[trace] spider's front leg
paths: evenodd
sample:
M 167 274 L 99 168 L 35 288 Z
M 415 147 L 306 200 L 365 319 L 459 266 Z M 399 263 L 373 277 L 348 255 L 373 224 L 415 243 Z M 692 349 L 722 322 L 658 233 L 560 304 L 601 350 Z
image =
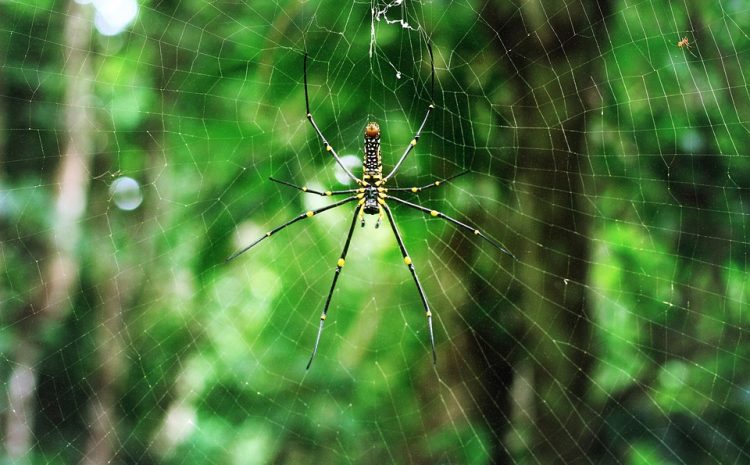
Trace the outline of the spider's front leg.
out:
M 397 162 L 391 172 L 383 178 L 383 183 L 387 182 L 392 176 L 394 176 L 404 161 L 412 150 L 416 145 L 419 139 L 429 117 L 431 112 L 435 107 L 433 104 L 430 104 L 422 122 L 415 135 L 405 150 L 401 157 Z
M 382 183 L 386 183 L 389 179 L 395 175 L 404 161 L 412 150 L 416 145 L 426 124 L 431 112 L 435 107 L 434 103 L 430 103 L 422 122 L 413 138 L 398 161 L 397 162 L 389 174 L 388 174 L 382 179 Z M 431 99 L 434 97 L 434 87 L 435 75 L 434 58 L 431 43 L 428 42 L 428 50 L 431 62 L 431 91 L 430 89 Z
M 348 168 L 344 164 L 341 159 L 322 133 L 315 121 L 310 110 L 307 75 L 307 66 L 308 54 L 304 53 L 304 60 L 303 72 L 304 80 L 304 86 L 306 106 L 306 116 L 316 132 L 318 136 L 322 141 L 326 151 L 330 153 L 339 165 L 350 178 L 358 184 L 362 181 L 356 178 Z

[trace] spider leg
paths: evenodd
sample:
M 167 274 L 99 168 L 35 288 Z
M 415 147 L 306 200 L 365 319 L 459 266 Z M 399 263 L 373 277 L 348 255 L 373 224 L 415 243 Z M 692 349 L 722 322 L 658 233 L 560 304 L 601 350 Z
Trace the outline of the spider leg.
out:
M 388 195 L 387 198 L 415 209 L 429 214 L 433 217 L 438 217 L 446 220 L 482 238 L 499 250 L 517 260 L 517 258 L 501 244 L 494 239 L 486 235 L 479 230 L 444 214 L 438 211 L 429 209 L 402 199 Z
M 435 108 L 434 104 L 430 103 L 424 118 L 420 126 L 415 135 L 394 167 L 389 174 L 382 179 L 382 183 L 387 182 L 398 170 L 403 162 L 415 146 L 428 119 L 432 110 Z M 431 45 L 428 41 L 428 49 L 431 60 L 431 99 L 434 94 L 434 59 Z
M 414 187 L 406 188 L 408 187 L 392 188 L 388 188 L 388 191 L 401 191 L 408 192 L 417 193 L 430 188 L 439 186 L 463 175 L 469 173 L 469 170 L 464 171 L 444 179 L 438 180 L 424 186 L 420 187 Z
M 382 203 L 382 207 L 385 211 L 394 234 L 396 238 L 403 257 L 404 262 L 409 269 L 414 280 L 425 310 L 425 314 L 428 324 L 433 361 L 433 364 L 436 364 L 436 354 L 433 329 L 432 320 L 432 314 L 426 297 L 416 273 L 412 260 L 409 256 L 395 222 L 390 208 L 384 203 Z
M 274 182 L 287 186 L 288 186 L 306 193 L 310 193 L 322 196 L 328 196 L 345 194 L 349 194 L 358 192 L 358 189 L 337 190 L 333 191 L 319 191 L 303 186 L 298 186 L 288 182 L 270 177 L 269 179 Z
M 356 196 L 352 196 L 333 204 L 313 210 L 309 210 L 297 216 L 283 224 L 273 229 L 242 249 L 229 256 L 225 261 L 229 262 L 250 249 L 268 237 L 292 224 L 304 219 L 309 218 L 319 213 L 332 209 L 356 199 Z
M 412 150 L 417 143 L 418 140 L 424 127 L 432 109 L 434 109 L 434 104 L 429 104 L 427 112 L 422 123 L 419 128 L 416 134 L 397 163 L 389 174 L 383 178 L 382 182 L 384 183 L 394 175 L 400 167 L 403 162 Z
M 334 158 L 339 165 L 350 178 L 358 184 L 362 181 L 357 179 L 347 167 L 344 164 L 333 148 L 322 133 L 314 120 L 310 110 L 307 77 L 307 66 L 308 54 L 304 53 L 304 84 L 306 107 L 307 112 L 306 116 L 315 130 L 317 134 L 322 141 L 326 151 L 331 153 Z
M 360 208 L 359 206 L 354 210 L 354 214 L 345 243 L 343 250 L 337 264 L 332 284 L 327 297 L 324 308 L 321 314 L 319 327 L 313 350 L 306 368 L 308 371 L 315 355 L 316 355 L 324 324 L 327 317 L 327 313 L 334 290 L 341 270 L 345 264 L 345 260 L 353 233 Z

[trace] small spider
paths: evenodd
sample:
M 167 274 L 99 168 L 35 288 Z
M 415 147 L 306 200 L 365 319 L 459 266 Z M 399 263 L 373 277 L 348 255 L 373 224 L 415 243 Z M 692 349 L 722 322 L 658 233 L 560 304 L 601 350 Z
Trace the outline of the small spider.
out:
M 421 187 L 407 187 L 385 188 L 386 184 L 394 175 L 415 146 L 434 106 L 430 104 L 418 130 L 393 168 L 387 175 L 383 176 L 380 143 L 381 130 L 377 122 L 369 122 L 364 131 L 363 177 L 358 179 L 345 165 L 319 129 L 310 111 L 307 81 L 307 54 L 305 54 L 303 70 L 307 117 L 321 141 L 326 152 L 330 153 L 349 178 L 360 187 L 354 189 L 318 191 L 272 178 L 270 180 L 299 190 L 305 193 L 326 196 L 350 195 L 344 199 L 320 208 L 304 212 L 283 224 L 274 228 L 247 246 L 228 257 L 227 261 L 232 260 L 250 249 L 265 239 L 294 223 L 351 202 L 357 202 L 341 256 L 337 261 L 332 284 L 325 302 L 314 347 L 307 366 L 309 368 L 316 354 L 332 296 L 345 261 L 358 217 L 363 228 L 365 224 L 365 215 L 378 215 L 374 228 L 378 228 L 385 212 L 405 263 L 411 273 L 424 308 L 427 320 L 432 351 L 433 363 L 436 363 L 435 344 L 432 323 L 432 314 L 426 297 L 416 273 L 412 258 L 409 255 L 390 208 L 385 201 L 390 200 L 434 217 L 443 219 L 483 239 L 502 252 L 516 258 L 496 240 L 486 235 L 478 229 L 437 211 L 391 195 L 391 192 L 417 193 L 430 188 L 439 186 L 467 172 L 463 172 L 446 179 L 438 180 Z M 434 62 L 432 67 L 431 84 L 434 93 Z M 428 50 L 432 60 L 431 45 Z
M 682 39 L 677 42 L 677 46 L 681 49 L 686 50 L 692 55 L 695 57 L 697 56 L 691 50 L 692 46 L 687 37 L 683 37 Z

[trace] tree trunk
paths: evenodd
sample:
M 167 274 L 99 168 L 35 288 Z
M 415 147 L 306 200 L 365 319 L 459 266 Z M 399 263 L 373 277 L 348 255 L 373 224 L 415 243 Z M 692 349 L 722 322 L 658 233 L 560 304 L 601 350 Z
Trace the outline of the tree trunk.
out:
M 126 346 L 122 336 L 124 328 L 124 315 L 134 288 L 135 277 L 127 259 L 118 262 L 126 268 L 118 269 L 115 251 L 111 250 L 110 231 L 101 231 L 98 236 L 105 239 L 100 241 L 98 266 L 94 264 L 96 276 L 103 276 L 106 280 L 103 284 L 103 300 L 96 310 L 97 319 L 95 339 L 96 343 L 97 365 L 92 377 L 93 381 L 93 391 L 90 396 L 87 425 L 89 434 L 81 465 L 105 465 L 111 463 L 120 444 L 117 429 L 117 412 L 116 408 L 122 380 L 126 373 L 127 363 L 125 359 Z M 110 223 L 104 220 L 104 229 Z M 102 213 L 102 218 L 106 218 L 106 213 Z
M 21 331 L 14 356 L 14 365 L 10 377 L 8 392 L 8 416 L 6 420 L 5 448 L 10 458 L 17 459 L 28 456 L 33 444 L 34 401 L 37 383 L 36 367 L 43 347 L 39 335 L 46 325 L 54 324 L 63 318 L 74 298 L 74 291 L 79 275 L 79 258 L 76 250 L 81 236 L 81 219 L 86 208 L 89 182 L 90 164 L 93 143 L 94 113 L 90 103 L 93 92 L 93 77 L 89 54 L 92 21 L 87 13 L 89 9 L 71 0 L 63 37 L 65 58 L 63 75 L 68 80 L 63 105 L 64 150 L 52 185 L 57 189 L 54 199 L 53 220 L 47 247 L 47 254 L 42 266 L 40 292 L 26 307 L 18 322 Z
M 513 53 L 503 53 L 503 60 L 508 60 L 518 100 L 508 120 L 516 123 L 517 160 L 514 186 L 519 186 L 516 218 L 506 218 L 521 237 L 508 245 L 520 259 L 516 266 L 517 290 L 513 308 L 522 313 L 522 327 L 515 329 L 515 339 L 521 343 L 504 361 L 515 367 L 502 372 L 513 376 L 512 380 L 505 379 L 501 394 L 509 397 L 507 402 L 488 401 L 488 405 L 509 406 L 510 412 L 484 412 L 491 418 L 499 418 L 506 431 L 496 431 L 496 437 L 506 438 L 495 463 L 507 462 L 509 454 L 513 463 L 568 464 L 586 457 L 594 437 L 591 414 L 584 405 L 591 360 L 588 354 L 590 335 L 585 294 L 589 258 L 587 200 L 588 160 L 585 136 L 589 82 L 580 82 L 581 77 L 591 80 L 601 38 L 579 34 L 603 23 L 608 2 L 571 2 L 537 0 L 524 3 L 520 10 L 492 6 L 487 9 L 491 26 L 501 34 L 500 39 Z M 496 333 L 498 328 L 479 328 L 484 340 L 507 344 L 508 336 Z M 485 386 L 496 386 L 499 382 L 489 372 L 483 381 Z M 502 15 L 503 11 L 523 16 L 512 21 Z

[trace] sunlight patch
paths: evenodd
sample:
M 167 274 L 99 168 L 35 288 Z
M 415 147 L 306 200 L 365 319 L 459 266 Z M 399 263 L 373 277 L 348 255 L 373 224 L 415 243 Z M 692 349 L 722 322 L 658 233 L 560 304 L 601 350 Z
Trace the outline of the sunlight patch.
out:
M 136 0 L 75 0 L 80 4 L 93 4 L 96 10 L 95 14 L 94 23 L 99 33 L 106 36 L 114 36 L 121 33 L 135 20 L 138 10 L 138 5 Z

